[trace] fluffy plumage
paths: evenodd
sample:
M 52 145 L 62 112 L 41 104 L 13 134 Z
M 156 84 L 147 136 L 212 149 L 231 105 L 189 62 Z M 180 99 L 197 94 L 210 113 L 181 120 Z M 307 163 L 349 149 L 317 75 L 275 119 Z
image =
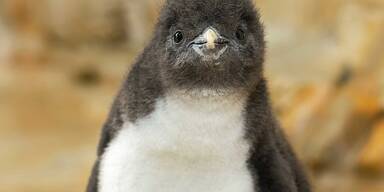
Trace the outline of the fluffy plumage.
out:
M 212 192 L 216 191 L 225 192 L 234 192 L 239 190 L 245 192 L 253 192 L 253 181 L 247 166 L 248 153 L 250 145 L 243 137 L 245 133 L 244 126 L 244 118 L 241 112 L 244 108 L 245 100 L 240 100 L 236 97 L 227 98 L 223 101 L 211 98 L 202 98 L 196 101 L 196 98 L 173 93 L 157 101 L 154 112 L 135 123 L 125 123 L 117 135 L 109 145 L 102 159 L 99 176 L 100 180 L 100 192 L 113 192 L 121 191 L 140 192 L 180 192 Z
M 159 191 L 163 192 L 238 192 L 310 192 L 310 186 L 300 165 L 272 113 L 265 79 L 263 75 L 263 65 L 265 50 L 263 28 L 258 14 L 250 0 L 168 0 L 162 11 L 152 39 L 134 65 L 115 100 L 108 119 L 103 128 L 98 151 L 98 156 L 87 188 L 87 192 L 118 192 L 122 191 L 139 192 Z

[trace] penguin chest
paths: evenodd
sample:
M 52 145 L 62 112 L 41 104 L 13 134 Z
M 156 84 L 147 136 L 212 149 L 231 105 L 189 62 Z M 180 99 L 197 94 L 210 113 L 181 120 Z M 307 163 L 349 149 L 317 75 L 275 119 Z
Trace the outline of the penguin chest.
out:
M 185 108 L 184 104 L 163 101 L 159 101 L 154 112 L 145 118 L 138 121 L 134 124 L 127 122 L 108 147 L 101 161 L 99 179 L 99 192 L 231 192 L 254 192 L 253 178 L 247 168 L 249 145 L 244 139 L 243 119 L 241 112 L 242 107 L 228 105 L 227 108 L 208 106 L 193 106 L 189 108 Z

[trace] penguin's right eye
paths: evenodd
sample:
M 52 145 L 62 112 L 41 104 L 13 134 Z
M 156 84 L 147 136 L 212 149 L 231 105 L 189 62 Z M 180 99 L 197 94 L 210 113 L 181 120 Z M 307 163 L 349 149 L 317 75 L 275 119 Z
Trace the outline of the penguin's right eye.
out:
M 183 33 L 180 31 L 178 31 L 176 32 L 175 33 L 173 36 L 173 39 L 176 44 L 181 43 L 184 38 Z

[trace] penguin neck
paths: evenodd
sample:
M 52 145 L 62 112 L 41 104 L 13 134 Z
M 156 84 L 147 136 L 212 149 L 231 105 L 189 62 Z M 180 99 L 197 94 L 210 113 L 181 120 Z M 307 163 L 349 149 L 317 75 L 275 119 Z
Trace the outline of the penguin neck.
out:
M 140 127 L 142 137 L 141 140 L 151 144 L 148 150 L 158 153 L 171 153 L 176 155 L 175 159 L 181 158 L 194 159 L 202 157 L 209 157 L 215 159 L 225 159 L 247 154 L 248 146 L 244 138 L 245 134 L 244 123 L 244 116 L 246 101 L 246 96 L 233 95 L 201 97 L 197 97 L 174 92 L 166 94 L 157 100 L 155 110 L 148 116 L 136 122 L 130 127 Z M 222 150 L 223 146 L 227 151 Z
M 241 90 L 221 90 L 198 89 L 194 90 L 187 90 L 189 91 L 181 90 L 177 90 L 167 93 L 164 98 L 164 101 L 172 107 L 173 106 L 180 108 L 188 109 L 188 111 L 207 112 L 229 112 L 226 110 L 231 109 L 231 111 L 239 113 L 239 112 L 243 111 L 244 106 L 248 97 L 245 91 Z

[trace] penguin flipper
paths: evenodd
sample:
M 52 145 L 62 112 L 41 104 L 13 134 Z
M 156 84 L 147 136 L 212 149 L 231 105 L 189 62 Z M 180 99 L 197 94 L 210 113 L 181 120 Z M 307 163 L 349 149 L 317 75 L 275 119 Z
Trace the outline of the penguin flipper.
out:
M 98 180 L 99 164 L 99 160 L 97 160 L 93 167 L 90 178 L 89 178 L 87 187 L 86 192 L 98 192 Z
M 249 168 L 257 175 L 253 176 L 258 180 L 256 182 L 258 187 L 257 191 L 266 192 L 275 192 L 279 191 L 292 192 L 298 192 L 295 181 L 294 175 L 289 162 L 285 159 L 283 155 L 277 147 L 274 142 L 272 137 L 268 136 L 261 141 L 262 145 L 260 145 L 255 149 L 251 153 L 249 161 Z
M 92 170 L 91 175 L 89 179 L 87 187 L 86 192 L 98 192 L 98 181 L 99 169 L 101 158 L 106 148 L 111 140 L 111 134 L 112 136 L 111 130 L 112 128 L 108 121 L 104 126 L 102 130 L 101 138 L 99 142 L 97 154 L 97 158 Z
M 310 192 L 312 191 L 310 186 L 311 186 L 303 167 L 300 162 L 297 158 L 295 153 L 288 141 L 285 135 L 281 130 L 282 129 L 277 129 L 277 131 L 275 132 L 277 140 L 277 147 L 278 147 L 282 154 L 288 162 L 295 178 L 295 182 L 297 187 L 297 191 L 300 192 Z
M 89 178 L 87 187 L 86 192 L 98 192 L 98 187 L 99 183 L 98 178 L 99 174 L 99 170 L 101 159 L 106 149 L 110 142 L 113 138 L 114 133 L 117 131 L 121 128 L 122 124 L 121 113 L 119 109 L 118 100 L 116 100 L 112 106 L 112 108 L 108 119 L 104 125 L 102 129 L 100 140 L 98 145 L 97 154 L 97 158 L 92 170 L 90 178 Z
M 286 138 L 284 134 L 280 128 L 275 127 L 275 131 L 267 133 L 263 140 L 261 141 L 262 145 L 258 147 L 251 157 L 250 162 L 251 167 L 256 170 L 260 191 L 265 192 L 285 191 L 286 192 L 311 192 L 310 184 L 304 171 L 296 156 Z

